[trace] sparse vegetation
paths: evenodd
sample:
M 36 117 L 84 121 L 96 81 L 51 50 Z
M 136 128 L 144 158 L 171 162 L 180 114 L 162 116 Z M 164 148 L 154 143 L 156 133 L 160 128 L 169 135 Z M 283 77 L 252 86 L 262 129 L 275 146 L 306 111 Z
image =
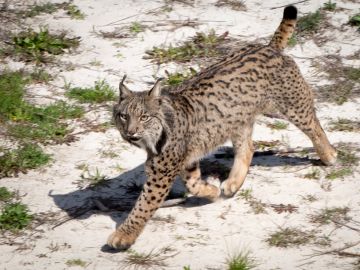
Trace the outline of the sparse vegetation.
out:
M 336 120 L 331 121 L 328 125 L 330 131 L 342 131 L 353 132 L 360 131 L 360 121 L 355 121 L 348 119 L 343 118 L 339 118 Z
M 360 30 L 360 13 L 358 13 L 354 15 L 349 19 L 349 23 L 351 26 L 355 26 L 358 27 L 359 32 Z
M 172 86 L 181 84 L 184 81 L 192 77 L 197 73 L 194 69 L 190 68 L 189 71 L 181 73 L 182 72 L 170 73 L 166 71 L 165 72 L 167 76 L 167 78 L 165 82 L 165 84 Z
M 308 232 L 295 228 L 289 228 L 289 227 L 284 229 L 280 227 L 279 231 L 272 233 L 266 240 L 267 243 L 271 246 L 282 247 L 286 248 L 287 247 L 291 247 L 303 245 L 308 243 L 315 238 L 313 232 Z
M 288 46 L 290 47 L 294 47 L 297 43 L 297 39 L 295 34 L 294 34 L 289 38 L 288 42 Z
M 66 265 L 70 267 L 75 266 L 85 267 L 87 264 L 86 262 L 80 259 L 71 259 L 66 261 Z
M 242 190 L 241 190 L 238 196 L 238 197 L 242 198 L 248 203 L 252 210 L 254 214 L 266 213 L 266 208 L 265 210 L 266 204 L 255 198 L 252 194 L 252 190 L 250 189 L 244 189 Z
M 281 121 L 277 120 L 272 123 L 268 123 L 267 126 L 272 129 L 275 130 L 282 130 L 287 129 L 289 124 L 288 123 Z
M 351 175 L 353 174 L 353 170 L 350 168 L 346 167 L 344 168 L 340 168 L 331 170 L 330 172 L 326 174 L 325 178 L 331 180 L 337 179 L 340 178 L 344 178 L 346 176 Z
M 312 168 L 310 172 L 306 173 L 304 176 L 304 178 L 309 179 L 320 179 L 321 173 L 320 175 L 320 170 L 316 168 Z
M 348 207 L 335 207 L 331 208 L 326 208 L 321 210 L 317 213 L 313 215 L 310 216 L 310 222 L 321 225 L 329 224 L 332 220 L 338 221 L 339 222 L 343 221 L 347 221 L 351 218 L 348 215 L 348 214 L 350 210 Z
M 229 257 L 226 261 L 226 269 L 229 270 L 249 270 L 253 269 L 258 265 L 253 257 L 252 258 L 250 252 L 246 252 L 242 251 Z
M 81 10 L 75 5 L 70 2 L 69 3 L 65 3 L 63 4 L 63 8 L 66 12 L 66 14 L 70 16 L 70 18 L 74 19 L 81 20 L 85 18 L 85 14 L 81 12 Z
M 94 82 L 94 87 L 83 88 L 79 87 L 71 88 L 67 91 L 66 96 L 77 100 L 82 103 L 101 103 L 107 101 L 114 101 L 115 99 L 115 92 L 113 88 L 104 80 Z
M 215 4 L 215 6 L 220 7 L 228 7 L 234 10 L 241 11 L 246 11 L 247 9 L 247 8 L 244 1 L 240 0 L 218 0 Z
M 147 253 L 143 253 L 137 252 L 131 249 L 129 250 L 127 255 L 123 261 L 128 267 L 148 269 L 157 269 L 168 266 L 167 265 L 165 261 L 167 261 L 165 260 L 175 255 L 167 255 L 165 254 L 169 252 L 166 247 L 156 252 L 153 250 Z
M 129 29 L 131 33 L 136 34 L 137 34 L 144 31 L 144 27 L 141 23 L 137 22 L 133 22 L 130 26 Z
M 323 4 L 323 9 L 329 11 L 335 11 L 336 7 L 336 3 L 335 3 L 330 0 L 329 1 Z
M 24 173 L 28 170 L 37 168 L 46 164 L 51 160 L 50 155 L 44 153 L 42 149 L 38 146 L 33 144 L 26 144 L 16 149 L 12 150 L 8 150 L 0 149 L 0 153 L 3 153 L 0 157 L 0 178 L 13 175 L 19 172 L 23 172 Z
M 181 45 L 175 47 L 171 45 L 167 48 L 153 47 L 153 49 L 146 51 L 147 55 L 143 58 L 150 59 L 159 64 L 165 63 L 173 61 L 178 62 L 189 62 L 195 58 L 199 58 L 210 57 L 218 55 L 220 52 L 218 49 L 218 45 L 223 42 L 224 42 L 227 35 L 227 32 L 221 35 L 217 35 L 213 29 L 207 34 L 200 32 L 198 33 L 192 38 L 188 41 L 186 41 Z
M 49 32 L 49 30 L 45 28 L 41 28 L 39 32 L 29 29 L 20 33 L 13 37 L 13 50 L 6 51 L 7 55 L 14 53 L 19 56 L 21 60 L 28 61 L 34 61 L 37 63 L 46 62 L 50 59 L 48 55 L 58 55 L 64 53 L 66 49 L 75 48 L 79 46 L 79 38 L 68 38 L 66 33 L 57 34 L 53 34 Z
M 94 171 L 93 170 L 92 172 L 86 164 L 83 168 L 83 171 L 80 176 L 81 178 L 82 179 L 78 182 L 81 187 L 85 185 L 88 187 L 92 187 L 97 186 L 104 183 L 107 179 L 108 181 L 108 177 L 101 173 L 101 171 L 96 167 Z
M 299 18 L 297 22 L 297 32 L 300 33 L 309 33 L 317 31 L 321 22 L 324 18 L 324 16 L 321 12 L 321 10 L 317 10 L 316 12 L 312 13 L 310 13 L 304 16 Z
M 5 206 L 0 215 L 0 230 L 4 230 L 17 231 L 23 229 L 28 226 L 31 221 L 33 217 L 29 212 L 26 205 L 19 203 L 11 203 L 6 205 Z
M 34 17 L 39 15 L 43 13 L 50 14 L 51 14 L 57 11 L 60 7 L 59 5 L 54 3 L 48 2 L 41 4 L 36 4 L 33 6 L 28 10 L 24 12 L 24 16 L 27 17 Z

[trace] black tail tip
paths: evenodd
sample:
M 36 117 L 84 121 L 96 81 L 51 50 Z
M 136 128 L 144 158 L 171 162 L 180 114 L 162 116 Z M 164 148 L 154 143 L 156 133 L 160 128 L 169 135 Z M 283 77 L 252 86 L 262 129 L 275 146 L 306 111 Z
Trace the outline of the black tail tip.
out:
M 294 20 L 297 18 L 297 8 L 294 6 L 287 6 L 284 10 L 283 19 Z

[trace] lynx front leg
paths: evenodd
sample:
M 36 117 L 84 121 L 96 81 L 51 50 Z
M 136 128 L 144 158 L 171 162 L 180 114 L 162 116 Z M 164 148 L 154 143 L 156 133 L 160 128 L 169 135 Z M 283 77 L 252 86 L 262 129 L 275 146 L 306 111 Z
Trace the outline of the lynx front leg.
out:
M 196 195 L 194 196 L 209 198 L 207 199 L 213 200 L 217 199 L 220 195 L 221 191 L 219 187 L 221 183 L 216 183 L 215 181 L 211 182 L 209 182 L 202 180 L 201 175 L 200 167 L 199 166 L 199 162 L 195 162 L 192 166 L 187 167 L 183 173 L 182 174 L 182 178 L 185 183 L 187 188 L 191 194 Z
M 121 250 L 128 249 L 135 241 L 140 234 L 147 222 L 161 205 L 169 191 L 175 177 L 178 173 L 177 169 L 173 168 L 167 168 L 162 166 L 161 157 L 146 161 L 146 172 L 148 177 L 143 189 L 134 207 L 123 224 L 120 225 L 109 237 L 107 242 L 109 246 Z
M 242 185 L 248 172 L 249 166 L 250 166 L 254 150 L 251 136 L 252 134 L 252 128 L 244 128 L 241 133 L 233 139 L 233 145 L 235 153 L 234 163 L 230 173 L 228 179 L 223 182 L 221 186 L 225 196 L 231 196 L 235 194 L 239 189 Z

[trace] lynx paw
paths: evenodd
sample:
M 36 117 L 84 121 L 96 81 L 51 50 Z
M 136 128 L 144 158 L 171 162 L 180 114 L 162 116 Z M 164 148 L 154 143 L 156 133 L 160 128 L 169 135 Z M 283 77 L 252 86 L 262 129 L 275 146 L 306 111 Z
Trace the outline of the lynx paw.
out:
M 239 183 L 238 183 L 232 179 L 226 179 L 221 185 L 221 189 L 223 192 L 225 196 L 230 197 L 234 195 L 239 189 L 240 187 Z
M 116 231 L 112 233 L 109 237 L 107 241 L 107 244 L 111 247 L 115 249 L 121 250 L 125 250 L 127 249 L 135 242 L 136 238 L 136 237 L 129 235 L 126 234 L 120 231 L 116 230 Z

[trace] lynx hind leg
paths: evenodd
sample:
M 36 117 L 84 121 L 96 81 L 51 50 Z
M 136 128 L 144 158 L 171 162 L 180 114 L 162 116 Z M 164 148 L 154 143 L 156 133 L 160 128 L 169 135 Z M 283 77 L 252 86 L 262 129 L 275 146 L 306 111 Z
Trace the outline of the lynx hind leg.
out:
M 312 92 L 309 86 L 301 79 L 298 83 L 297 87 L 293 87 L 292 91 L 297 90 L 296 92 L 289 95 L 289 99 L 277 101 L 281 112 L 283 114 L 295 125 L 307 135 L 311 140 L 317 153 L 322 161 L 325 165 L 332 165 L 336 163 L 337 153 L 336 149 L 331 145 L 325 133 L 320 124 L 315 112 Z
M 252 126 L 250 127 L 242 127 L 241 135 L 240 133 L 232 140 L 235 153 L 234 163 L 229 175 L 228 179 L 222 183 L 221 188 L 225 196 L 232 196 L 239 190 L 243 183 L 245 179 L 249 169 L 251 162 L 254 150 L 251 135 L 252 137 Z
M 215 179 L 210 179 L 207 181 L 202 180 L 201 175 L 200 167 L 199 166 L 199 162 L 197 162 L 186 168 L 182 174 L 182 178 L 186 186 L 190 193 L 194 195 L 199 197 L 203 197 L 211 200 L 215 200 L 219 197 L 221 193 L 220 186 L 220 181 Z

